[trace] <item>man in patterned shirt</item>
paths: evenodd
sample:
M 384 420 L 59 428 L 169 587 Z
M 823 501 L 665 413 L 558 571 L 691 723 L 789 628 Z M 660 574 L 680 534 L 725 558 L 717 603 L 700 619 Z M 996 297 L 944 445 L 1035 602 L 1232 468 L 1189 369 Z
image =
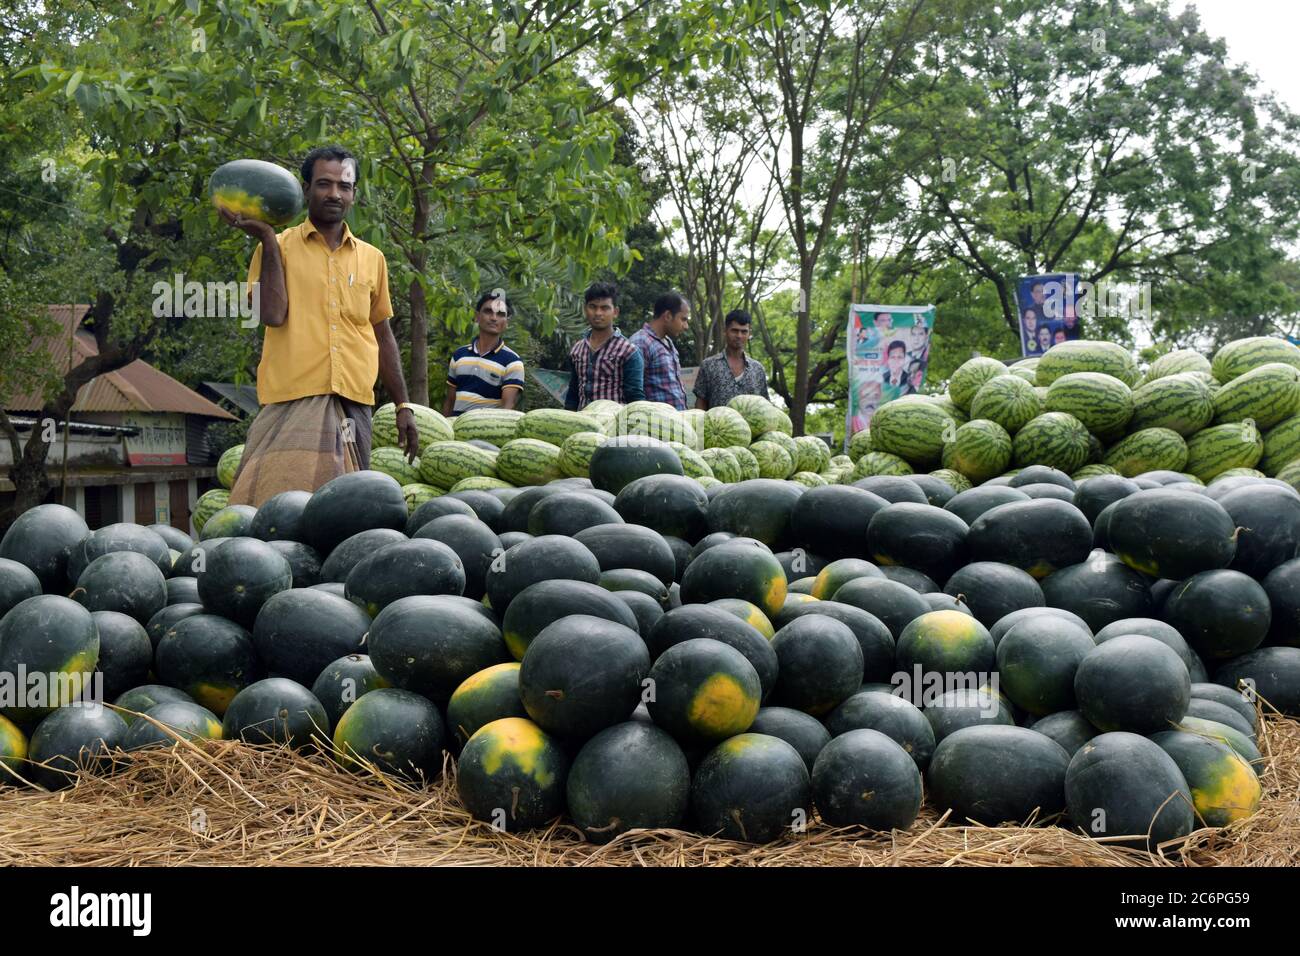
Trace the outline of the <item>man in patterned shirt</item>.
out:
M 688 302 L 680 293 L 670 292 L 662 295 L 654 302 L 653 318 L 630 338 L 644 359 L 644 387 L 646 400 L 665 403 L 683 412 L 687 407 L 686 393 L 681 381 L 679 356 L 673 340 L 684 332 L 688 325 L 690 307 Z
M 476 305 L 475 318 L 480 333 L 474 339 L 454 352 L 449 362 L 447 391 L 442 411 L 444 416 L 451 417 L 473 409 L 484 408 L 514 409 L 522 395 L 525 374 L 524 365 L 519 356 L 505 345 L 502 337 L 507 327 L 511 308 L 503 291 L 497 289 L 481 295 Z
M 565 408 L 574 411 L 581 410 L 593 401 L 601 399 L 627 403 L 644 399 L 642 355 L 614 324 L 618 315 L 617 288 L 613 283 L 594 283 L 584 293 L 584 313 L 589 325 L 589 331 L 571 347 L 569 357 L 572 368 L 570 382 L 565 398 Z
M 725 405 L 734 397 L 741 394 L 752 394 L 768 398 L 766 374 L 762 364 L 747 355 L 745 348 L 751 333 L 751 315 L 743 310 L 733 310 L 726 315 L 724 322 L 725 351 L 704 360 L 700 365 L 694 389 L 697 409 L 706 410 L 710 408 Z

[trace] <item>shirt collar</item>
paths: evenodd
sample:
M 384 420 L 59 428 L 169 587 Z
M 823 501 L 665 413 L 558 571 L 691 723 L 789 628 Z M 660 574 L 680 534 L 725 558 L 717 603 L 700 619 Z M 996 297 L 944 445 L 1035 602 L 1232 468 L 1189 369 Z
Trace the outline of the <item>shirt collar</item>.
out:
M 315 225 L 309 216 L 303 221 L 303 239 L 305 240 L 313 234 L 319 234 L 320 230 Z M 351 243 L 355 244 L 355 237 L 352 233 L 346 221 L 343 221 L 343 235 L 340 245 L 347 243 Z
M 615 327 L 613 329 L 611 338 L 624 338 L 623 334 L 619 328 Z M 593 331 L 595 331 L 590 328 L 589 327 L 582 337 L 588 339 L 590 338 Z
M 500 340 L 497 347 L 486 353 L 480 353 L 477 349 L 477 336 L 476 336 L 470 340 L 469 346 L 472 352 L 476 355 L 492 355 L 504 348 L 506 343 L 503 338 Z
M 670 336 L 665 333 L 662 337 L 655 333 L 653 327 L 648 323 L 644 323 L 642 329 L 657 341 L 666 346 L 675 349 L 675 344 Z

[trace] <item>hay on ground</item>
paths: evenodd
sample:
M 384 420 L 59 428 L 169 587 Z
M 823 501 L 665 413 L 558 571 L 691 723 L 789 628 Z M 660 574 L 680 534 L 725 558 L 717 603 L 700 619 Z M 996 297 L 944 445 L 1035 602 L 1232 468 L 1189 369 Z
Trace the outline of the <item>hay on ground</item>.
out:
M 884 834 L 812 824 L 806 833 L 761 847 L 672 830 L 635 831 L 601 847 L 586 843 L 572 826 L 557 822 L 547 830 L 518 835 L 503 834 L 470 818 L 455 797 L 454 762 L 447 757 L 443 778 L 422 790 L 390 779 L 343 770 L 327 756 L 298 754 L 286 748 L 216 741 L 141 752 L 126 760 L 123 771 L 106 777 L 84 776 L 75 787 L 55 793 L 7 788 L 0 796 L 0 864 L 42 866 L 223 865 L 796 866 L 1283 866 L 1300 864 L 1300 721 L 1270 717 L 1259 735 L 1265 796 L 1258 813 L 1225 829 L 1204 828 L 1153 855 L 1093 840 L 1063 827 L 955 826 L 926 808 L 911 830 Z

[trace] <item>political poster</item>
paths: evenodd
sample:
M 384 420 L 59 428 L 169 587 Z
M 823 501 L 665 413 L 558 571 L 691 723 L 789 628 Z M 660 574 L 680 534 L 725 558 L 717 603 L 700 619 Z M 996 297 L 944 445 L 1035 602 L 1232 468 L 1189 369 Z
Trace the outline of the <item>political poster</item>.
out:
M 1016 297 L 1022 345 L 1022 357 L 1040 356 L 1055 344 L 1081 338 L 1080 322 L 1077 309 L 1079 288 L 1077 276 L 1073 274 L 1049 274 L 1020 277 L 1016 285 Z
M 871 417 L 881 404 L 903 396 L 921 393 L 928 365 L 930 342 L 935 320 L 935 306 L 855 305 L 850 306 L 848 326 L 849 395 L 846 428 L 846 441 L 855 433 L 869 427 Z

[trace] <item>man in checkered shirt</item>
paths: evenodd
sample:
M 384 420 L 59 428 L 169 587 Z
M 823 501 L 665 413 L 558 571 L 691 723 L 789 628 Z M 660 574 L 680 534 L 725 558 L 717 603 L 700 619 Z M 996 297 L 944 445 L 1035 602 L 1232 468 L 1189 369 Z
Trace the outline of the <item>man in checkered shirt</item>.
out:
M 646 400 L 666 403 L 678 410 L 687 410 L 687 396 L 681 381 L 679 356 L 673 340 L 682 334 L 688 327 L 690 304 L 680 293 L 668 292 L 658 298 L 653 305 L 653 318 L 631 337 L 631 341 L 641 353 L 644 360 L 644 388 Z

